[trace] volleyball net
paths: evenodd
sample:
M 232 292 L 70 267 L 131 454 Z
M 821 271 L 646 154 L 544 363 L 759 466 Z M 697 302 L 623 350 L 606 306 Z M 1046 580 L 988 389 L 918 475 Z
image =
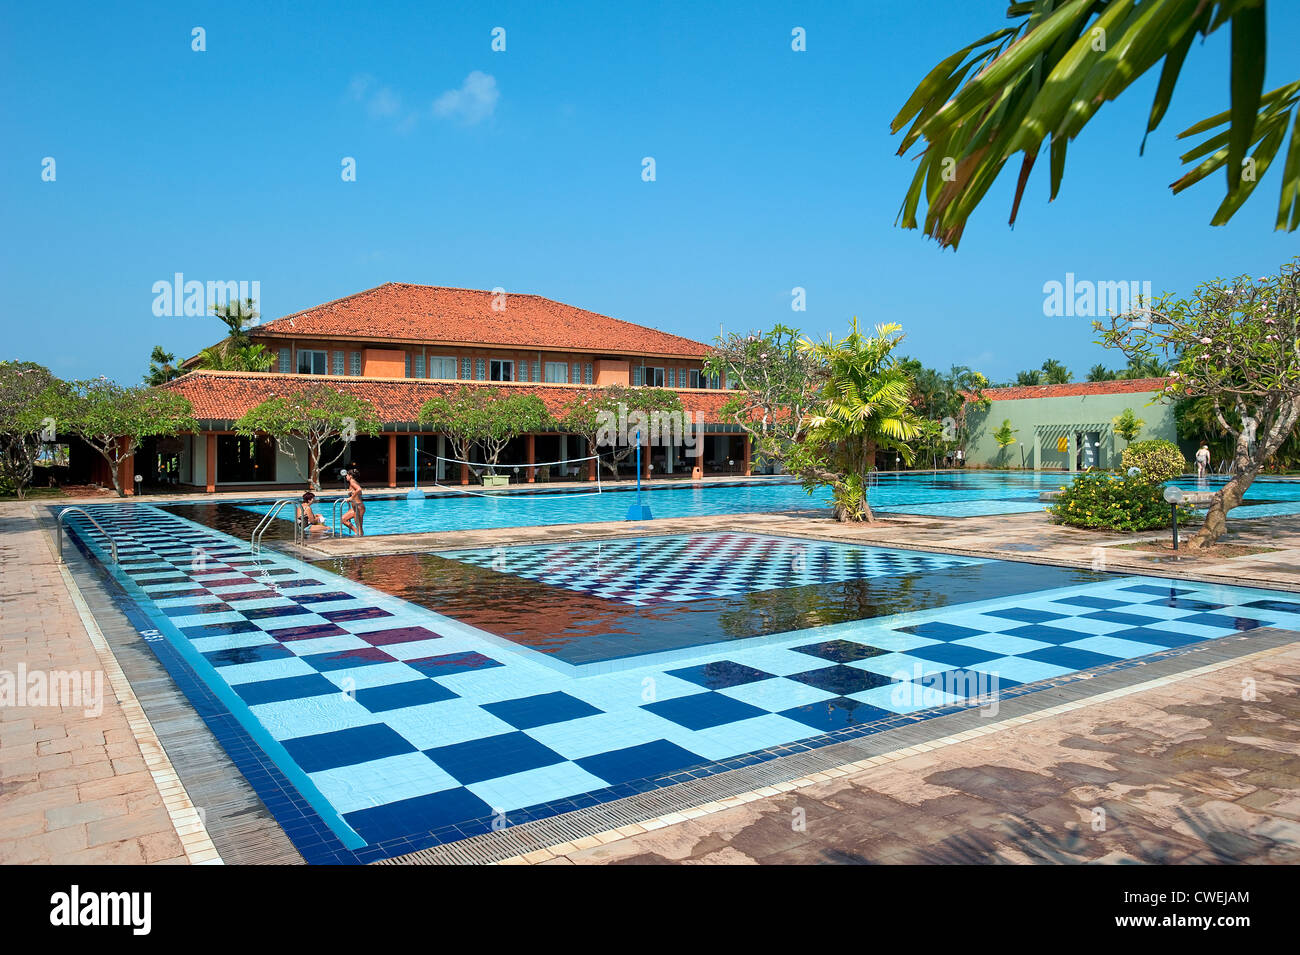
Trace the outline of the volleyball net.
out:
M 613 452 L 553 461 L 491 465 L 485 462 L 477 462 L 434 454 L 417 448 L 417 454 L 434 462 L 434 477 L 428 486 L 464 494 L 497 498 L 514 496 L 507 492 L 508 485 L 502 485 L 501 491 L 471 490 L 459 483 L 447 484 L 443 480 L 459 481 L 464 468 L 471 478 L 479 480 L 481 486 L 492 487 L 483 480 L 496 476 L 516 477 L 526 482 L 529 469 L 545 483 L 549 478 L 552 469 L 558 469 L 563 477 L 582 477 L 584 465 L 590 461 L 595 477 L 591 483 L 595 488 L 582 494 L 565 493 L 567 500 L 577 496 L 594 496 L 603 493 L 600 459 L 613 456 Z M 445 470 L 446 478 L 438 478 L 439 472 Z

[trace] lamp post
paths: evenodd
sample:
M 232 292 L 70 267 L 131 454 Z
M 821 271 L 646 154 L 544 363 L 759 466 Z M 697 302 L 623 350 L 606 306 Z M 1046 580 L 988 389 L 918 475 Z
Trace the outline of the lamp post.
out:
M 1177 553 L 1179 544 L 1178 529 L 1178 507 L 1184 498 L 1182 489 L 1172 484 L 1164 489 L 1163 494 L 1164 500 L 1170 504 L 1171 508 L 1172 543 L 1173 551 Z

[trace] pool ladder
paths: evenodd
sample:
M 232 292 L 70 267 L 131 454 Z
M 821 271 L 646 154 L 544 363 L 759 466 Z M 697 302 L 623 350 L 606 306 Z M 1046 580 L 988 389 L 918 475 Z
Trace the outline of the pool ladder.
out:
M 95 518 L 82 508 L 73 506 L 62 509 L 56 519 L 56 536 L 57 558 L 58 563 L 64 563 L 63 554 L 63 520 L 71 512 L 76 512 L 82 515 L 93 524 L 96 529 L 108 540 L 113 564 L 118 564 L 118 546 L 115 538 L 104 529 Z
M 257 524 L 250 538 L 250 551 L 254 554 L 260 554 L 262 538 L 280 511 L 287 506 L 295 506 L 299 503 L 297 499 L 283 499 L 276 502 Z M 296 544 L 303 539 L 301 522 L 295 513 L 293 521 L 294 533 L 293 539 Z

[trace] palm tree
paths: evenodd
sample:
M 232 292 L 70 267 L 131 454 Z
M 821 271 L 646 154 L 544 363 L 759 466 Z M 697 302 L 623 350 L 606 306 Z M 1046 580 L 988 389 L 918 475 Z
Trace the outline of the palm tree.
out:
M 183 373 L 175 366 L 175 355 L 166 351 L 159 345 L 155 345 L 150 356 L 150 367 L 143 379 L 145 384 L 151 387 L 157 387 L 178 377 Z
M 241 302 L 236 300 L 212 306 L 212 311 L 227 327 L 229 333 L 223 341 L 202 351 L 198 357 L 198 367 L 210 370 L 243 371 L 265 372 L 274 364 L 275 356 L 261 344 L 252 342 L 247 330 L 254 325 L 258 316 L 253 298 L 248 298 Z
M 1062 384 L 1069 383 L 1072 379 L 1072 374 L 1064 364 L 1054 359 L 1047 359 L 1042 366 L 1043 380 L 1045 384 Z
M 804 339 L 800 346 L 826 368 L 827 378 L 818 403 L 811 413 L 805 448 L 805 484 L 830 484 L 834 500 L 833 514 L 839 521 L 871 521 L 873 516 L 866 496 L 877 451 L 891 449 L 910 464 L 914 456 L 910 443 L 922 435 L 921 419 L 911 404 L 914 381 L 892 353 L 904 337 L 900 324 L 878 324 L 873 335 L 863 335 L 854 317 L 849 335 L 837 341 L 832 337 L 818 344 Z
M 1210 224 L 1221 225 L 1229 221 L 1273 164 L 1281 170 L 1281 193 L 1273 228 L 1295 231 L 1300 225 L 1300 124 L 1291 121 L 1300 103 L 1300 78 L 1265 93 L 1266 0 L 1080 0 L 1037 2 L 1010 1 L 1006 15 L 1014 24 L 990 32 L 939 62 L 920 82 L 890 124 L 894 134 L 906 129 L 898 153 L 903 155 L 916 145 L 921 151 L 898 217 L 902 228 L 917 229 L 920 201 L 925 197 L 924 232 L 946 246 L 957 246 L 970 216 L 986 196 L 1008 162 L 1020 157 L 1010 219 L 1012 225 L 1035 163 L 1047 152 L 1051 200 L 1056 198 L 1065 172 L 1067 148 L 1107 101 L 1113 100 L 1163 62 L 1145 132 L 1154 131 L 1166 114 L 1185 61 L 1196 40 L 1231 24 L 1230 76 L 1220 86 L 1230 91 L 1229 108 L 1184 130 L 1179 137 L 1205 136 L 1182 156 L 1191 169 L 1170 186 L 1175 195 L 1218 170 L 1226 173 L 1226 194 Z M 1290 146 L 1282 148 L 1290 125 Z
M 1118 372 L 1112 370 L 1101 364 L 1096 364 L 1089 371 L 1087 377 L 1087 382 L 1100 382 L 1117 380 L 1119 376 Z
M 1017 373 L 1015 384 L 1017 386 L 1036 386 L 1042 384 L 1042 373 L 1038 370 L 1028 370 Z

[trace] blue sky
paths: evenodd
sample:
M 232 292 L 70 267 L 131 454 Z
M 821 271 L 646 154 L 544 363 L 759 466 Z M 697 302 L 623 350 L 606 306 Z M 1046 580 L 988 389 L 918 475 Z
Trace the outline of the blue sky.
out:
M 1096 362 L 1122 363 L 1094 344 L 1088 319 L 1043 317 L 1043 284 L 1049 280 L 1150 281 L 1156 291 L 1186 292 L 1205 277 L 1269 271 L 1300 250 L 1297 236 L 1271 231 L 1278 193 L 1275 170 L 1228 228 L 1207 225 L 1222 195 L 1221 174 L 1177 198 L 1166 187 L 1180 174 L 1178 130 L 1227 106 L 1227 30 L 1194 49 L 1167 119 L 1137 156 L 1155 79 L 1149 76 L 1100 114 L 1073 146 L 1061 197 L 1048 205 L 1045 168 L 1035 173 L 1014 231 L 1006 226 L 1014 173 L 1004 173 L 955 253 L 893 225 L 911 171 L 887 125 L 918 80 L 942 57 L 1003 23 L 1006 0 L 794 4 L 260 3 L 6 5 L 0 17 L 0 126 L 3 130 L 0 268 L 9 308 L 1 357 L 41 361 L 62 376 L 139 380 L 155 343 L 186 357 L 220 337 L 215 319 L 154 317 L 152 284 L 181 271 L 187 279 L 260 281 L 262 316 L 275 317 L 389 281 L 530 292 L 706 341 L 719 332 L 793 324 L 814 336 L 843 331 L 850 317 L 904 324 L 907 351 L 932 365 L 972 364 L 998 380 L 1057 356 L 1080 378 Z M 1267 89 L 1300 74 L 1300 3 L 1271 3 Z M 791 312 L 791 288 L 807 289 L 807 312 Z M 791 51 L 791 28 L 807 29 L 807 52 Z M 342 158 L 356 158 L 356 182 L 341 180 Z M 491 51 L 492 29 L 506 28 L 506 52 Z M 206 52 L 191 51 L 192 28 L 206 30 Z M 657 181 L 641 180 L 644 156 L 655 157 Z M 55 158 L 56 181 L 41 181 L 42 159 Z

